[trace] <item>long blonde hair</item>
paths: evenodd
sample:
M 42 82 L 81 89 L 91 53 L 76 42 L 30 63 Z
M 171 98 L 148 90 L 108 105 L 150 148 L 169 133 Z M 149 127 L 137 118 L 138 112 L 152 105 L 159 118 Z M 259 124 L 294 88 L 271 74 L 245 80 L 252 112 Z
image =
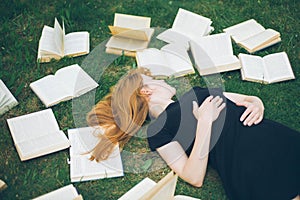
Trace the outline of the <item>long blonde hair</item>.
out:
M 131 70 L 125 77 L 121 78 L 118 82 L 104 98 L 97 103 L 94 107 L 87 115 L 87 121 L 90 126 L 100 126 L 105 129 L 105 133 L 103 135 L 99 134 L 99 141 L 91 153 L 91 160 L 95 160 L 98 162 L 107 159 L 112 152 L 116 144 L 119 144 L 121 149 L 139 129 L 145 121 L 149 110 L 147 101 L 144 95 L 139 92 L 143 86 L 143 80 L 141 74 L 149 75 L 149 71 L 140 67 L 139 69 Z

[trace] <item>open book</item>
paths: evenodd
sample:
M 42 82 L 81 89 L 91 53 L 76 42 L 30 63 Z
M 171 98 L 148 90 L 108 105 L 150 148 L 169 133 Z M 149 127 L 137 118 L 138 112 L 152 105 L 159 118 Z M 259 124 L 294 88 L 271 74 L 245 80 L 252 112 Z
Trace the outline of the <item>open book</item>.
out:
M 30 86 L 31 88 L 41 100 L 46 107 L 49 107 L 58 104 L 59 102 L 66 101 L 79 96 L 86 93 L 91 90 L 97 87 L 98 85 L 78 64 L 74 64 L 60 69 L 56 71 L 55 75 L 48 75 L 38 80 L 31 83 Z
M 250 53 L 252 53 L 258 51 L 267 47 L 275 44 L 281 41 L 280 34 L 280 33 L 272 29 L 265 29 L 263 26 L 253 19 L 248 20 L 227 28 L 223 30 L 225 32 L 231 35 L 232 39 L 239 45 L 244 48 Z
M 0 178 L 0 192 L 6 189 L 7 188 L 7 184 L 2 180 Z
M 39 39 L 38 56 L 38 62 L 48 62 L 52 59 L 60 59 L 65 56 L 74 57 L 84 55 L 89 53 L 89 33 L 85 31 L 69 33 L 65 35 L 64 23 L 62 28 L 56 18 L 55 19 L 54 28 L 45 25 L 43 28 L 40 40 Z
M 187 50 L 181 46 L 177 44 L 168 44 L 164 46 L 159 50 L 155 48 L 149 48 L 142 51 L 138 51 L 136 54 L 136 59 L 138 67 L 142 67 L 147 68 L 151 71 L 152 75 L 155 76 L 168 77 L 173 76 L 177 77 L 186 75 L 192 73 L 194 73 L 194 69 L 189 56 Z
M 171 171 L 163 178 L 157 183 L 149 178 L 148 177 L 144 179 L 119 198 L 118 200 L 199 200 L 199 199 L 184 195 L 175 195 L 174 197 L 178 176 L 172 171 Z
M 52 109 L 48 109 L 40 111 L 8 119 L 7 120 L 8 125 L 15 145 L 20 158 L 23 161 L 41 156 L 55 152 L 61 150 L 68 148 L 70 145 L 69 141 L 64 132 L 60 130 L 58 124 L 52 111 Z
M 206 75 L 240 69 L 240 64 L 239 60 L 233 53 L 232 45 L 231 40 L 229 35 L 225 33 L 219 33 L 221 34 L 216 34 L 202 37 L 197 39 L 190 42 L 191 46 L 191 50 L 195 63 L 195 65 L 201 76 L 202 75 Z
M 83 128 L 71 129 L 68 130 L 68 136 L 71 144 L 70 151 L 70 172 L 71 182 L 75 182 L 93 180 L 105 178 L 119 177 L 124 175 L 123 172 L 123 167 L 120 153 L 118 145 L 116 146 L 113 152 L 108 159 L 100 162 L 93 161 L 89 160 L 90 156 L 89 152 L 95 147 L 99 140 L 96 134 L 103 134 L 104 130 L 99 128 L 87 127 L 81 127 Z
M 7 87 L 6 86 L 2 80 L 0 78 L 0 115 L 4 114 L 6 112 L 15 106 L 18 105 L 18 102 Z
M 141 50 L 147 48 L 152 36 L 154 32 L 154 28 L 150 28 L 151 18 L 147 17 L 138 16 L 116 13 L 115 13 L 113 26 L 109 26 L 112 35 L 108 41 L 106 45 L 106 52 L 119 55 L 125 54 L 125 55 L 134 57 L 136 51 Z
M 190 41 L 209 34 L 215 29 L 211 26 L 212 22 L 211 19 L 202 16 L 184 9 L 180 8 L 179 9 L 175 18 L 173 22 L 172 28 L 168 29 L 157 36 L 157 39 L 159 39 L 168 43 L 177 43 L 181 45 L 188 50 L 189 46 L 189 41 Z
M 266 84 L 283 81 L 288 80 L 295 79 L 295 77 L 290 63 L 287 54 L 284 52 L 278 52 L 280 53 L 275 53 L 267 55 L 263 57 L 253 55 L 243 54 L 239 54 L 239 58 L 241 62 L 242 67 L 241 68 L 241 72 L 242 80 L 265 83 Z
M 82 195 L 79 195 L 75 187 L 71 184 L 65 186 L 50 192 L 35 198 L 32 200 L 83 200 Z

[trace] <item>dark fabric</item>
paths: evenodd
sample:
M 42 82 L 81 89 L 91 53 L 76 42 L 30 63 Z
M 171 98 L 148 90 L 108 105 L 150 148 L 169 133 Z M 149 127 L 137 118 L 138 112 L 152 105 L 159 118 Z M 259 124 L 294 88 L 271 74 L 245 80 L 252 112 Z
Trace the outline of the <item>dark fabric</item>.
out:
M 154 151 L 157 148 L 172 141 L 178 141 L 182 146 L 187 154 L 190 155 L 193 145 L 197 123 L 192 113 L 192 101 L 196 100 L 200 106 L 204 99 L 210 95 L 214 96 L 218 95 L 222 97 L 226 103 L 226 107 L 221 113 L 218 119 L 213 123 L 210 147 L 209 164 L 216 169 L 222 181 L 224 188 L 229 199 L 238 200 L 243 200 L 276 199 L 280 200 L 291 199 L 300 193 L 300 133 L 274 121 L 264 119 L 260 124 L 249 127 L 242 124 L 239 119 L 245 108 L 237 106 L 229 100 L 225 99 L 220 89 L 208 89 L 196 87 L 185 94 L 177 101 L 169 105 L 163 113 L 154 121 L 149 125 L 147 130 L 149 147 Z

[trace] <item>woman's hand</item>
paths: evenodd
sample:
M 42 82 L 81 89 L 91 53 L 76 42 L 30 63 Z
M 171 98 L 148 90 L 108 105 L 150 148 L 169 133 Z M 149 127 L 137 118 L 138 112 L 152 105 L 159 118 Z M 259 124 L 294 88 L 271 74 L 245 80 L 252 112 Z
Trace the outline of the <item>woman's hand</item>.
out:
M 246 107 L 246 109 L 240 118 L 240 121 L 246 126 L 251 126 L 251 125 L 260 123 L 262 121 L 264 113 L 264 107 L 263 103 L 260 98 L 259 98 L 255 96 L 247 96 L 243 101 L 237 102 L 236 101 L 236 105 Z
M 223 103 L 223 99 L 218 96 L 214 97 L 212 96 L 210 96 L 206 98 L 200 106 L 199 108 L 198 104 L 194 101 L 193 102 L 193 113 L 196 119 L 198 120 L 202 119 L 203 120 L 207 120 L 208 122 L 212 122 L 216 120 L 218 117 L 220 113 L 225 107 L 225 103 Z

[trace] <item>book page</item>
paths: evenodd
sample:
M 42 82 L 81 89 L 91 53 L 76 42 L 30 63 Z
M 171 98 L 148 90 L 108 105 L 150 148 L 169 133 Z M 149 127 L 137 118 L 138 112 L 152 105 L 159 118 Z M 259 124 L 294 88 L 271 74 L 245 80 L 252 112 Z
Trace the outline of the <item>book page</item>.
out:
M 107 160 L 99 162 L 89 160 L 90 156 L 89 151 L 98 143 L 98 139 L 97 134 L 101 134 L 101 130 L 100 132 L 91 127 L 82 127 L 84 128 L 72 129 L 68 129 L 68 134 L 71 145 L 70 150 L 70 158 L 71 162 L 70 167 L 71 182 L 93 180 L 103 178 L 123 176 L 123 168 L 120 154 L 118 146 L 117 146 Z
M 63 82 L 68 94 L 72 96 L 73 97 L 77 97 L 97 87 L 98 85 L 78 64 L 74 64 L 60 69 L 55 73 L 55 79 L 59 82 Z
M 56 18 L 55 17 L 54 30 L 54 43 L 56 47 L 59 52 L 59 56 L 60 55 L 64 56 L 64 34 L 63 30 L 58 22 Z
M 142 51 L 138 51 L 136 54 L 136 58 L 138 66 L 144 67 L 150 65 L 160 65 L 167 66 L 168 64 L 168 63 L 164 55 L 159 49 L 153 48 L 147 48 Z
M 224 66 L 228 66 L 228 69 L 232 68 L 229 66 L 236 66 L 236 65 L 240 66 L 240 64 L 239 60 L 236 56 L 232 55 L 230 56 L 221 56 L 217 58 L 216 58 L 213 60 L 214 64 L 214 66 L 219 67 Z M 234 69 L 239 69 L 240 67 L 236 68 Z
M 168 65 L 165 66 L 170 68 L 170 72 L 176 76 L 180 76 L 195 72 L 194 71 L 194 69 L 191 63 L 192 62 L 188 62 L 180 57 L 172 53 L 164 52 L 166 58 L 168 62 Z
M 111 48 L 120 49 L 130 51 L 135 51 L 142 50 L 146 48 L 147 48 L 149 42 L 148 41 L 138 40 L 125 38 L 113 36 L 112 35 L 106 44 L 106 47 Z
M 185 35 L 192 39 L 198 38 L 205 35 L 207 32 L 209 26 L 211 25 L 212 21 L 208 18 L 202 16 L 192 12 L 179 8 L 178 12 L 173 23 L 172 28 L 176 31 Z
M 225 33 L 219 33 L 221 34 L 216 34 L 199 38 L 196 40 L 195 41 L 206 53 L 210 58 L 214 60 L 216 58 L 220 57 L 232 56 L 233 54 L 233 50 L 231 40 L 229 35 Z
M 40 99 L 46 107 L 49 107 L 54 105 L 64 100 L 71 99 L 73 94 L 66 87 L 64 83 L 65 81 L 66 80 L 62 81 L 58 80 L 54 75 L 48 75 L 38 80 L 31 83 L 30 87 Z
M 251 19 L 246 21 L 245 21 L 230 27 L 224 29 L 224 33 L 225 32 L 231 35 L 232 39 L 237 43 L 239 43 L 244 40 L 257 34 L 264 31 L 265 29 L 263 26 L 258 23 L 253 19 Z
M 73 32 L 75 33 L 70 33 L 65 36 L 64 43 L 64 52 L 65 56 L 78 56 L 88 54 L 90 50 L 89 33 L 87 32 Z
M 149 191 L 140 199 L 143 200 L 149 199 L 153 200 L 172 199 L 173 199 L 176 187 L 178 175 L 175 175 L 173 171 L 171 171 L 163 178 Z
M 174 30 L 175 29 L 168 29 L 157 35 L 157 37 L 156 38 L 163 41 L 167 43 L 174 43 L 179 45 L 183 47 L 187 50 L 189 49 L 189 44 L 190 38 L 187 36 Z
M 16 99 L 10 91 L 6 86 L 2 80 L 0 78 L 0 115 L 1 115 L 13 107 L 17 105 L 18 105 L 18 101 Z
M 35 198 L 33 200 L 67 200 L 72 200 L 78 196 L 78 193 L 75 187 L 71 184 L 68 185 L 50 192 Z
M 258 47 L 264 45 L 262 44 L 266 45 L 275 39 L 280 37 L 280 33 L 276 31 L 271 29 L 268 29 L 264 31 L 249 38 L 240 42 L 240 44 L 248 49 L 253 50 L 251 49 L 255 49 Z
M 53 54 L 57 54 L 58 56 L 62 56 L 62 53 L 60 48 L 56 46 L 55 42 L 54 33 L 54 28 L 52 28 L 48 26 L 44 26 L 43 28 L 41 37 L 39 43 L 39 52 L 41 55 L 42 58 L 44 54 L 52 55 Z
M 120 200 L 127 200 L 140 199 L 142 196 L 156 185 L 156 182 L 147 177 L 145 178 L 133 187 L 127 192 L 119 198 L 117 199 Z
M 15 144 L 17 144 L 26 141 L 33 140 L 40 137 L 48 134 L 52 132 L 56 132 L 59 131 L 59 127 L 54 115 L 52 111 L 52 109 L 48 109 L 40 111 L 20 116 L 13 118 L 7 119 L 7 122 L 12 136 Z
M 209 68 L 214 67 L 214 63 L 213 61 L 203 47 L 198 44 L 200 43 L 193 41 L 190 42 L 190 43 L 192 55 L 195 63 L 195 65 L 201 75 L 202 73 L 202 69 L 207 68 Z
M 31 140 L 27 140 L 22 142 L 18 142 L 16 145 L 18 150 L 18 152 L 20 155 L 21 160 L 26 160 L 40 156 L 52 153 L 69 147 L 70 145 L 69 141 L 63 131 L 58 131 L 54 132 L 50 132 L 46 135 L 42 135 L 38 137 L 32 138 Z
M 275 53 L 268 55 L 264 57 L 265 69 L 267 78 L 270 82 L 274 82 L 282 80 L 294 79 L 295 77 L 290 63 L 287 55 L 285 52 L 281 52 L 279 53 Z
M 200 74 L 200 75 L 204 75 L 221 72 L 232 70 L 240 68 L 239 61 L 235 55 L 233 55 L 233 51 L 231 41 L 229 35 L 225 33 L 221 33 L 203 37 L 191 42 L 190 41 L 192 54 L 194 58 L 196 66 Z
M 201 200 L 198 198 L 196 198 L 184 195 L 177 195 L 172 199 L 175 200 Z
M 174 55 L 179 57 L 188 63 L 190 63 L 192 66 L 192 63 L 188 54 L 187 50 L 183 47 L 177 43 L 171 43 L 166 45 L 161 48 L 161 51 L 169 53 L 174 54 Z
M 125 28 L 121 27 L 109 26 L 110 32 L 111 30 L 112 35 L 116 36 L 121 37 L 129 38 L 139 40 L 149 41 L 154 31 L 154 29 L 150 28 L 137 29 L 133 29 Z
M 246 79 L 257 80 L 262 81 L 266 79 L 265 75 L 264 74 L 264 66 L 262 58 L 259 56 L 250 55 L 246 54 L 239 54 L 239 56 L 238 56 L 241 62 L 241 64 L 244 76 Z
M 132 29 L 137 29 L 150 28 L 151 18 L 147 17 L 130 15 L 125 14 L 115 13 L 114 20 L 114 26 L 122 27 Z

